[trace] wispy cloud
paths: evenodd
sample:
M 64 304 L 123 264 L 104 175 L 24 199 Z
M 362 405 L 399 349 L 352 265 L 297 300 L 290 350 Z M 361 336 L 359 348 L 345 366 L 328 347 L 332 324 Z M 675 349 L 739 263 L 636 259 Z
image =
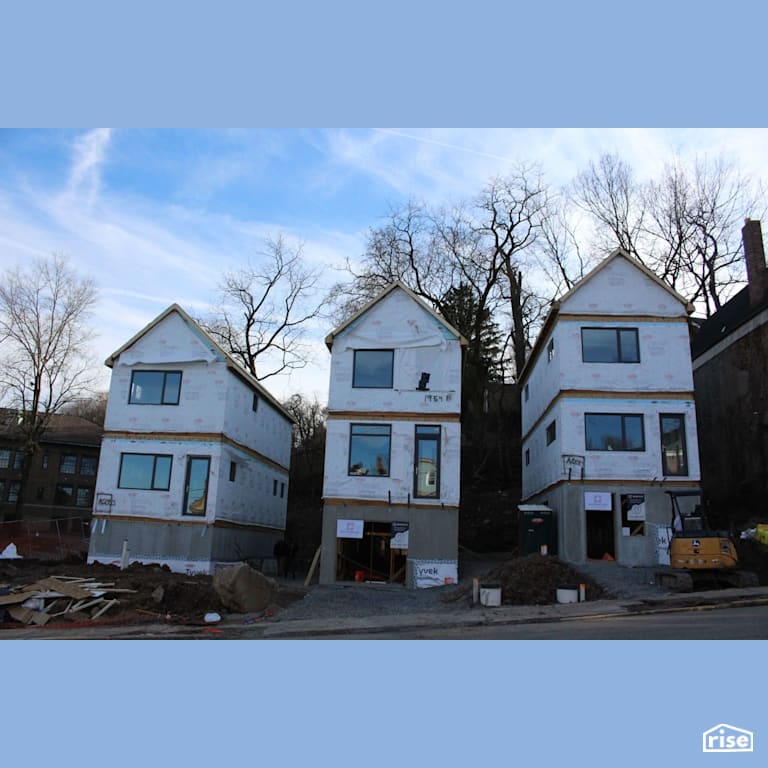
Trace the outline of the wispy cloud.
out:
M 94 204 L 98 196 L 101 185 L 101 171 L 112 136 L 112 129 L 95 129 L 82 136 L 76 141 L 73 152 L 73 160 L 66 187 L 66 195 L 70 197 L 76 197 L 90 206 Z

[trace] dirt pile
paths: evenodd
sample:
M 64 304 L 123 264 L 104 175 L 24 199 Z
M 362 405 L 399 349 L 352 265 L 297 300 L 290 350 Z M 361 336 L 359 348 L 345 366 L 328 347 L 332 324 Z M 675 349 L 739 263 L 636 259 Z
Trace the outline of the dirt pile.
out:
M 155 619 L 194 623 L 203 620 L 204 615 L 209 612 L 226 613 L 228 609 L 213 587 L 213 576 L 172 573 L 166 566 L 133 563 L 123 571 L 116 566 L 96 564 L 88 565 L 80 561 L 43 561 L 28 559 L 0 560 L 0 596 L 9 596 L 50 577 L 63 577 L 67 579 L 88 579 L 83 584 L 87 587 L 94 582 L 98 584 L 97 591 L 103 592 L 103 598 L 116 601 L 107 611 L 95 620 L 90 612 L 70 616 L 60 612 L 69 602 L 62 598 L 52 611 L 61 614 L 46 621 L 46 626 L 75 621 L 151 621 Z M 303 590 L 280 588 L 272 595 L 270 604 L 265 610 L 278 610 L 303 596 Z M 0 626 L 18 626 L 4 606 L 0 604 Z M 48 598 L 45 610 L 49 610 L 54 598 Z
M 580 584 L 586 584 L 586 600 L 594 600 L 609 597 L 605 590 L 589 577 L 581 574 L 557 558 L 533 554 L 526 556 L 513 558 L 486 572 L 479 580 L 482 586 L 501 586 L 501 599 L 503 604 L 516 605 L 543 605 L 557 602 L 556 595 L 558 588 L 569 587 L 576 587 Z M 472 599 L 472 584 L 469 583 L 447 596 L 448 600 Z

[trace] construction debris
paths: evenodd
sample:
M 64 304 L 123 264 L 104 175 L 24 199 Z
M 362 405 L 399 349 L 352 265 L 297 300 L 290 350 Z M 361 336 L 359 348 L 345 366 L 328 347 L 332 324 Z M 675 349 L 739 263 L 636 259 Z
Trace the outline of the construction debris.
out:
M 93 579 L 63 576 L 59 577 L 51 576 L 20 587 L 7 589 L 6 594 L 0 594 L 0 606 L 10 606 L 7 611 L 11 618 L 22 623 L 44 625 L 52 618 L 63 616 L 69 613 L 83 613 L 90 611 L 89 617 L 95 620 L 120 602 L 116 599 L 107 599 L 102 596 L 110 591 L 129 592 L 134 590 L 115 590 L 108 584 L 104 584 Z

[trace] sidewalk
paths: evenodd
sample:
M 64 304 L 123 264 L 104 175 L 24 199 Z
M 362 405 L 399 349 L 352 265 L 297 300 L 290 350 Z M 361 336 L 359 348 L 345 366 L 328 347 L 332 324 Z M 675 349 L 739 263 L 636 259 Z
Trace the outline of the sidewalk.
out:
M 678 594 L 652 598 L 617 600 L 612 599 L 578 603 L 534 606 L 503 606 L 492 608 L 477 605 L 464 610 L 448 613 L 427 612 L 395 615 L 325 619 L 306 619 L 282 620 L 278 617 L 271 621 L 252 627 L 254 638 L 284 639 L 417 630 L 435 628 L 451 628 L 538 623 L 584 619 L 596 619 L 622 615 L 656 613 L 666 611 L 699 610 L 727 606 L 768 605 L 768 586 L 743 589 L 730 589 L 696 593 Z

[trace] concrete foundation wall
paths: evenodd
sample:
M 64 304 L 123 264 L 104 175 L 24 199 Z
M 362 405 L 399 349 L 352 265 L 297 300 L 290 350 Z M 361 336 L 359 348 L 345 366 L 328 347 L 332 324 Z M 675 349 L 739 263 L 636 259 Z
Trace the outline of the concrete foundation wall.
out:
M 93 520 L 91 533 L 88 562 L 119 563 L 121 557 L 123 542 L 127 541 L 131 561 L 166 564 L 175 572 L 213 573 L 217 564 L 236 562 L 248 559 L 272 557 L 274 543 L 283 536 L 283 531 L 258 531 L 247 529 L 216 528 L 203 524 L 198 525 L 140 521 L 111 520 L 102 518 Z
M 325 506 L 323 514 L 322 547 L 319 577 L 320 583 L 334 583 L 336 574 L 337 524 L 338 519 L 359 520 L 370 522 L 389 522 L 400 521 L 409 523 L 409 537 L 408 560 L 458 560 L 458 509 L 432 509 L 360 505 L 346 506 L 329 504 Z M 407 569 L 406 586 L 413 586 L 411 565 Z
M 613 543 L 616 561 L 629 566 L 651 566 L 658 563 L 656 548 L 656 527 L 670 527 L 672 517 L 670 500 L 663 487 L 632 484 L 599 485 L 586 483 L 566 483 L 529 499 L 526 503 L 544 503 L 554 510 L 557 534 L 557 554 L 564 562 L 581 563 L 587 561 L 587 517 L 585 507 L 585 493 L 591 492 L 610 493 L 612 501 Z M 626 535 L 622 529 L 621 494 L 642 494 L 645 498 L 645 535 L 633 536 Z M 686 487 L 675 486 L 674 490 L 698 490 L 697 484 Z

